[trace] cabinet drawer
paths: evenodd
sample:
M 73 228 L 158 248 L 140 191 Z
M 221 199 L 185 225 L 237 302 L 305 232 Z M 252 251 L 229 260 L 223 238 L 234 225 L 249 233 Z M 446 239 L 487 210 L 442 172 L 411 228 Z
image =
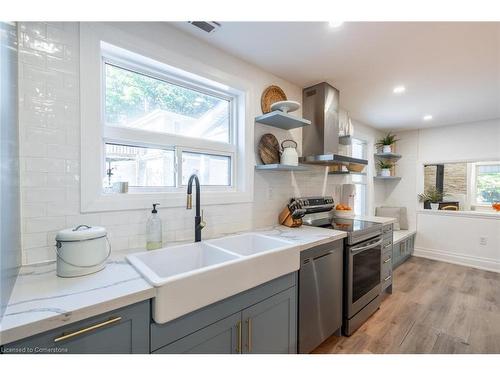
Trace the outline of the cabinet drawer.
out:
M 392 251 L 387 251 L 382 254 L 382 266 L 387 265 L 385 264 L 390 264 L 392 267 Z
M 389 243 L 383 243 L 382 246 L 382 254 L 384 254 L 390 252 L 392 253 L 393 246 L 392 242 L 387 242 Z
M 120 309 L 43 333 L 4 346 L 4 352 L 15 353 L 58 353 L 81 354 L 117 354 L 138 353 L 145 354 L 149 352 L 150 301 L 148 300 Z
M 383 226 L 383 230 L 382 228 L 383 234 L 387 234 L 393 231 L 393 224 L 391 224 Z
M 382 273 L 381 271 L 382 276 L 381 280 L 382 284 L 382 290 L 383 290 L 389 286 L 392 282 L 392 262 L 388 262 L 384 264 L 382 264 Z

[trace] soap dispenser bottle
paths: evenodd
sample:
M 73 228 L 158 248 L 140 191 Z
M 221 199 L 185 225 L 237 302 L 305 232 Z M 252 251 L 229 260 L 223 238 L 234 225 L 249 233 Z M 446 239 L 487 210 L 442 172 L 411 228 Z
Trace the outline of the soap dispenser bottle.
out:
M 158 249 L 162 247 L 162 224 L 157 211 L 156 206 L 160 204 L 155 203 L 151 212 L 151 216 L 148 220 L 147 225 L 147 242 L 146 246 L 147 250 L 153 250 Z

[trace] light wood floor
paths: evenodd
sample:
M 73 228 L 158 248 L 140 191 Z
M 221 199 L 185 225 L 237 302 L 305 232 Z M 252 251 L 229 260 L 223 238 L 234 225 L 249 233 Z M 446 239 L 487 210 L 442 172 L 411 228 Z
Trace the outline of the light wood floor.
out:
M 397 268 L 394 274 L 393 294 L 385 297 L 379 310 L 359 329 L 350 337 L 330 337 L 312 353 L 466 353 L 500 353 L 500 274 L 416 257 L 413 257 Z

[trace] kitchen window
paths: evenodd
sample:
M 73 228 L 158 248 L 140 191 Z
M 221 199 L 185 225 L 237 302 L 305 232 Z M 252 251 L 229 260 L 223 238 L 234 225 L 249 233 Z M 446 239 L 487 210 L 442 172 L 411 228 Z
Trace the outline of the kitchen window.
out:
M 473 163 L 472 168 L 472 191 L 473 193 L 472 206 L 491 206 L 492 203 L 500 201 L 500 162 L 485 162 L 483 163 Z
M 103 117 L 106 167 L 103 172 L 103 188 L 106 193 L 116 193 L 116 184 L 127 183 L 131 192 L 175 190 L 184 186 L 191 174 L 198 174 L 201 185 L 231 188 L 236 148 L 234 137 L 235 123 L 232 113 L 238 98 L 225 92 L 214 90 L 210 87 L 193 82 L 182 81 L 182 77 L 172 75 L 166 70 L 153 69 L 129 59 L 117 58 L 103 54 L 102 65 L 104 110 Z
M 247 96 L 253 89 L 253 83 L 242 77 L 221 71 L 203 61 L 196 60 L 167 49 L 163 44 L 131 34 L 115 26 L 83 23 L 80 32 L 80 52 L 81 152 L 81 212 L 91 212 L 148 208 L 153 203 L 159 202 L 161 207 L 180 207 L 185 205 L 186 184 L 191 174 L 196 173 L 202 186 L 202 201 L 204 205 L 251 202 L 253 198 L 253 144 L 253 128 L 245 125 L 252 121 L 251 108 L 247 110 Z

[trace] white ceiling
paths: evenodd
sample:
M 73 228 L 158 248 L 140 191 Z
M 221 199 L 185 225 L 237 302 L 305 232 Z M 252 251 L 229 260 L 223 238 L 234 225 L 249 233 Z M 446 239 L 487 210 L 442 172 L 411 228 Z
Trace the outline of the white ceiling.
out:
M 176 22 L 175 26 L 267 71 L 303 87 L 325 80 L 340 90 L 341 106 L 350 111 L 352 117 L 378 128 L 389 129 L 419 128 L 500 118 L 500 23 L 394 22 L 349 22 L 336 29 L 332 28 L 325 22 L 222 22 L 222 27 L 212 34 L 202 32 L 186 22 Z M 396 85 L 405 85 L 406 93 L 396 96 L 392 91 Z M 432 114 L 433 120 L 424 123 L 422 116 Z

